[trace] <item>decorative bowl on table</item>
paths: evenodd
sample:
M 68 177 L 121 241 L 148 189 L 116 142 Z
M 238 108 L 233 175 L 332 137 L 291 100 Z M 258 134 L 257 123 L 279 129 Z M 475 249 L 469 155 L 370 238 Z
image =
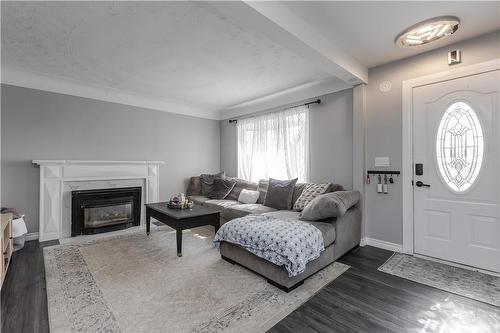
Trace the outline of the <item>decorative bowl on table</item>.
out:
M 191 209 L 194 205 L 195 204 L 191 201 L 186 200 L 182 201 L 174 200 L 170 200 L 168 203 L 168 207 L 174 209 Z
M 181 209 L 184 207 L 182 207 L 183 205 L 179 202 L 169 201 L 168 206 L 169 208 L 176 209 Z

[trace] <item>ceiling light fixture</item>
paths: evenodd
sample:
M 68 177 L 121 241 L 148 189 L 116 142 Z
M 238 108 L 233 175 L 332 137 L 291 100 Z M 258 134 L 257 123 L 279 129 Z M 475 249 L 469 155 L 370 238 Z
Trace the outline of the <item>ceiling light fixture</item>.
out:
M 445 37 L 452 34 L 457 30 L 460 23 L 459 18 L 452 16 L 441 16 L 417 23 L 404 31 L 397 36 L 395 41 L 398 46 L 403 47 L 412 47 L 426 44 Z

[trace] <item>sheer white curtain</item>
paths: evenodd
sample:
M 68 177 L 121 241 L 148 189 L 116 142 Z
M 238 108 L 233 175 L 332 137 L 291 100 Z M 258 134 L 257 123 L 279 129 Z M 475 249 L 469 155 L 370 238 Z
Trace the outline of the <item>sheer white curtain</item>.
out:
M 238 120 L 237 127 L 238 177 L 244 179 L 257 182 L 261 179 L 273 178 L 280 179 L 287 179 L 298 178 L 299 182 L 309 181 L 309 106 L 300 106 L 280 111 Z

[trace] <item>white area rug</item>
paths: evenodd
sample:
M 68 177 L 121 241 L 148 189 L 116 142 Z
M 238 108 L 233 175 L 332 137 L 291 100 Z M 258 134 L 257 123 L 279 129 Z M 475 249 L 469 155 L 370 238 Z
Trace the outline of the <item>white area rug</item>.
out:
M 83 242 L 77 242 L 45 248 L 44 253 L 46 272 L 50 332 L 264 332 L 306 301 L 323 287 L 347 270 L 349 266 L 339 263 L 334 263 L 307 280 L 303 285 L 288 294 L 268 284 L 265 279 L 237 265 L 232 265 L 221 259 L 218 250 L 212 247 L 213 232 L 203 228 L 194 229 L 183 234 L 183 258 L 176 257 L 175 232 L 167 227 L 154 229 L 149 238 L 142 232 Z
M 500 307 L 500 277 L 469 270 L 440 263 L 400 253 L 396 253 L 391 257 L 377 270 L 437 288 L 453 293 L 487 303 Z

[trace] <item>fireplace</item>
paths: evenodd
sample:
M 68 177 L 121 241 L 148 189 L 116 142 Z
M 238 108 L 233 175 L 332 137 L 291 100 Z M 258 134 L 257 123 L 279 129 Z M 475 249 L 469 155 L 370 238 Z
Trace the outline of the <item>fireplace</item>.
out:
M 72 237 L 80 235 L 93 234 L 118 230 L 140 225 L 141 213 L 141 187 L 128 187 L 122 188 L 72 191 L 72 206 L 71 235 Z

